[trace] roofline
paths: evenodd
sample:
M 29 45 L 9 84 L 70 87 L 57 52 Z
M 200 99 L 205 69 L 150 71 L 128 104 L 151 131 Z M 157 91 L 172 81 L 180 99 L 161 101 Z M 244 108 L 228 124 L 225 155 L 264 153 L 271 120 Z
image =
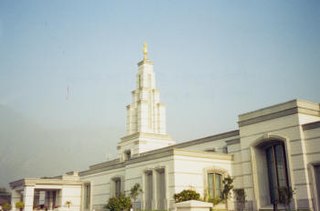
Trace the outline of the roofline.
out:
M 85 182 L 84 181 L 78 180 L 73 180 L 55 179 L 50 179 L 32 178 L 24 178 L 26 179 L 22 179 L 15 181 L 9 183 L 10 187 L 13 189 L 20 186 L 22 187 L 24 186 L 28 186 L 45 185 L 81 185 Z
M 129 160 L 121 162 L 120 162 L 116 165 L 109 165 L 108 166 L 109 162 L 101 163 L 99 167 L 99 168 L 90 169 L 82 172 L 80 172 L 80 176 L 85 176 L 104 172 L 109 170 L 113 170 L 123 168 L 127 167 L 126 166 L 142 162 L 149 159 L 155 160 L 156 159 L 166 158 L 174 156 L 182 156 L 197 157 L 201 158 L 218 159 L 227 160 L 231 161 L 233 158 L 233 156 L 228 154 L 212 152 L 206 152 L 194 150 L 188 150 L 176 148 L 168 147 L 167 148 L 163 148 L 156 151 L 158 152 L 153 151 L 152 153 L 148 152 L 144 153 L 139 156 L 133 157 Z
M 304 114 L 312 116 L 316 116 L 319 117 L 320 115 L 320 104 L 316 103 L 310 101 L 298 99 L 297 99 L 289 101 L 264 108 L 242 114 L 239 115 L 238 119 L 239 119 L 238 123 L 239 127 L 253 124 L 282 117 L 300 113 L 300 114 Z

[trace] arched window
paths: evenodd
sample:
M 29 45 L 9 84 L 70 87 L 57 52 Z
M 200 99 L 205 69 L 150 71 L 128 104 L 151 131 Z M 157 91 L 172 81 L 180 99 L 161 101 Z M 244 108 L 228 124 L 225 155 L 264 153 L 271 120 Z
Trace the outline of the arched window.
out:
M 223 175 L 219 173 L 208 173 L 207 177 L 208 179 L 208 195 L 209 199 L 213 199 L 218 198 L 222 199 L 223 197 L 222 191 L 223 189 L 222 181 L 223 179 Z
M 274 142 L 265 146 L 265 150 L 267 165 L 268 173 L 269 187 L 270 197 L 270 201 L 272 204 L 275 200 L 279 200 L 278 196 L 279 190 L 279 188 L 283 187 L 287 187 L 289 186 L 288 181 L 288 177 L 287 166 L 285 148 L 283 142 L 277 141 Z

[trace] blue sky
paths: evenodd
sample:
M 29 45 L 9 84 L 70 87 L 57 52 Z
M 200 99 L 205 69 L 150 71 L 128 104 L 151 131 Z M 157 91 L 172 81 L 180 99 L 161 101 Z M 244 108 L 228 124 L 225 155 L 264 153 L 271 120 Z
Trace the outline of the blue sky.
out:
M 43 1 L 17 1 L 2 0 L 0 4 L 0 116 L 0 186 L 4 186 L 10 181 L 24 177 L 57 175 L 70 170 L 82 170 L 93 164 L 116 156 L 116 145 L 125 132 L 125 106 L 131 102 L 130 92 L 135 88 L 136 65 L 142 58 L 142 47 L 144 40 L 149 43 L 149 56 L 155 64 L 156 78 L 162 101 L 167 105 L 167 132 L 178 142 L 184 141 L 237 129 L 237 118 L 239 114 L 297 98 L 320 102 L 319 84 L 320 72 L 320 1 L 224 1 L 187 1 L 81 1 L 69 0 Z

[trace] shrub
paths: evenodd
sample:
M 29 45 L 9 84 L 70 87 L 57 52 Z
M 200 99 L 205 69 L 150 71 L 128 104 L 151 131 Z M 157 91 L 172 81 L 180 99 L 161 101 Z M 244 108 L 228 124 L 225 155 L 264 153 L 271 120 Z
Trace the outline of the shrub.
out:
M 4 211 L 8 211 L 11 210 L 11 204 L 7 203 L 9 202 L 4 202 L 2 205 L 2 207 Z
M 118 211 L 127 210 L 131 208 L 131 201 L 130 197 L 125 196 L 124 194 L 120 194 L 118 197 L 114 197 L 110 198 L 105 208 L 110 210 L 111 211 Z
M 18 202 L 16 202 L 15 206 L 17 207 L 15 208 L 22 209 L 24 208 L 24 202 L 20 201 Z
M 214 203 L 212 204 L 216 205 L 223 201 L 223 199 L 219 197 L 214 197 L 216 198 L 209 199 L 208 201 Z
M 176 203 L 190 200 L 199 200 L 200 198 L 200 194 L 193 190 L 184 190 L 179 193 L 175 194 L 174 195 L 174 199 Z

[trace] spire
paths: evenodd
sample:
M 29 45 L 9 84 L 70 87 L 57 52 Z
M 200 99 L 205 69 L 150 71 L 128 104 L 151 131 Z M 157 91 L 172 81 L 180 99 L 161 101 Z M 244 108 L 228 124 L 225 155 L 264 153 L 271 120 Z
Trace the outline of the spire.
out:
M 148 46 L 147 42 L 144 42 L 143 51 L 143 56 L 144 54 L 143 61 L 147 61 L 148 59 Z
M 120 159 L 125 160 L 132 155 L 132 156 L 136 156 L 144 152 L 157 149 L 171 145 L 175 143 L 166 132 L 166 122 L 165 105 L 160 102 L 160 92 L 156 89 L 155 74 L 153 68 L 153 64 L 148 57 L 148 47 L 146 42 L 144 42 L 143 49 L 143 59 L 138 64 L 138 70 L 136 76 L 136 89 L 130 93 L 132 93 L 132 102 L 127 107 L 126 135 L 123 137 L 118 145 L 118 151 Z

